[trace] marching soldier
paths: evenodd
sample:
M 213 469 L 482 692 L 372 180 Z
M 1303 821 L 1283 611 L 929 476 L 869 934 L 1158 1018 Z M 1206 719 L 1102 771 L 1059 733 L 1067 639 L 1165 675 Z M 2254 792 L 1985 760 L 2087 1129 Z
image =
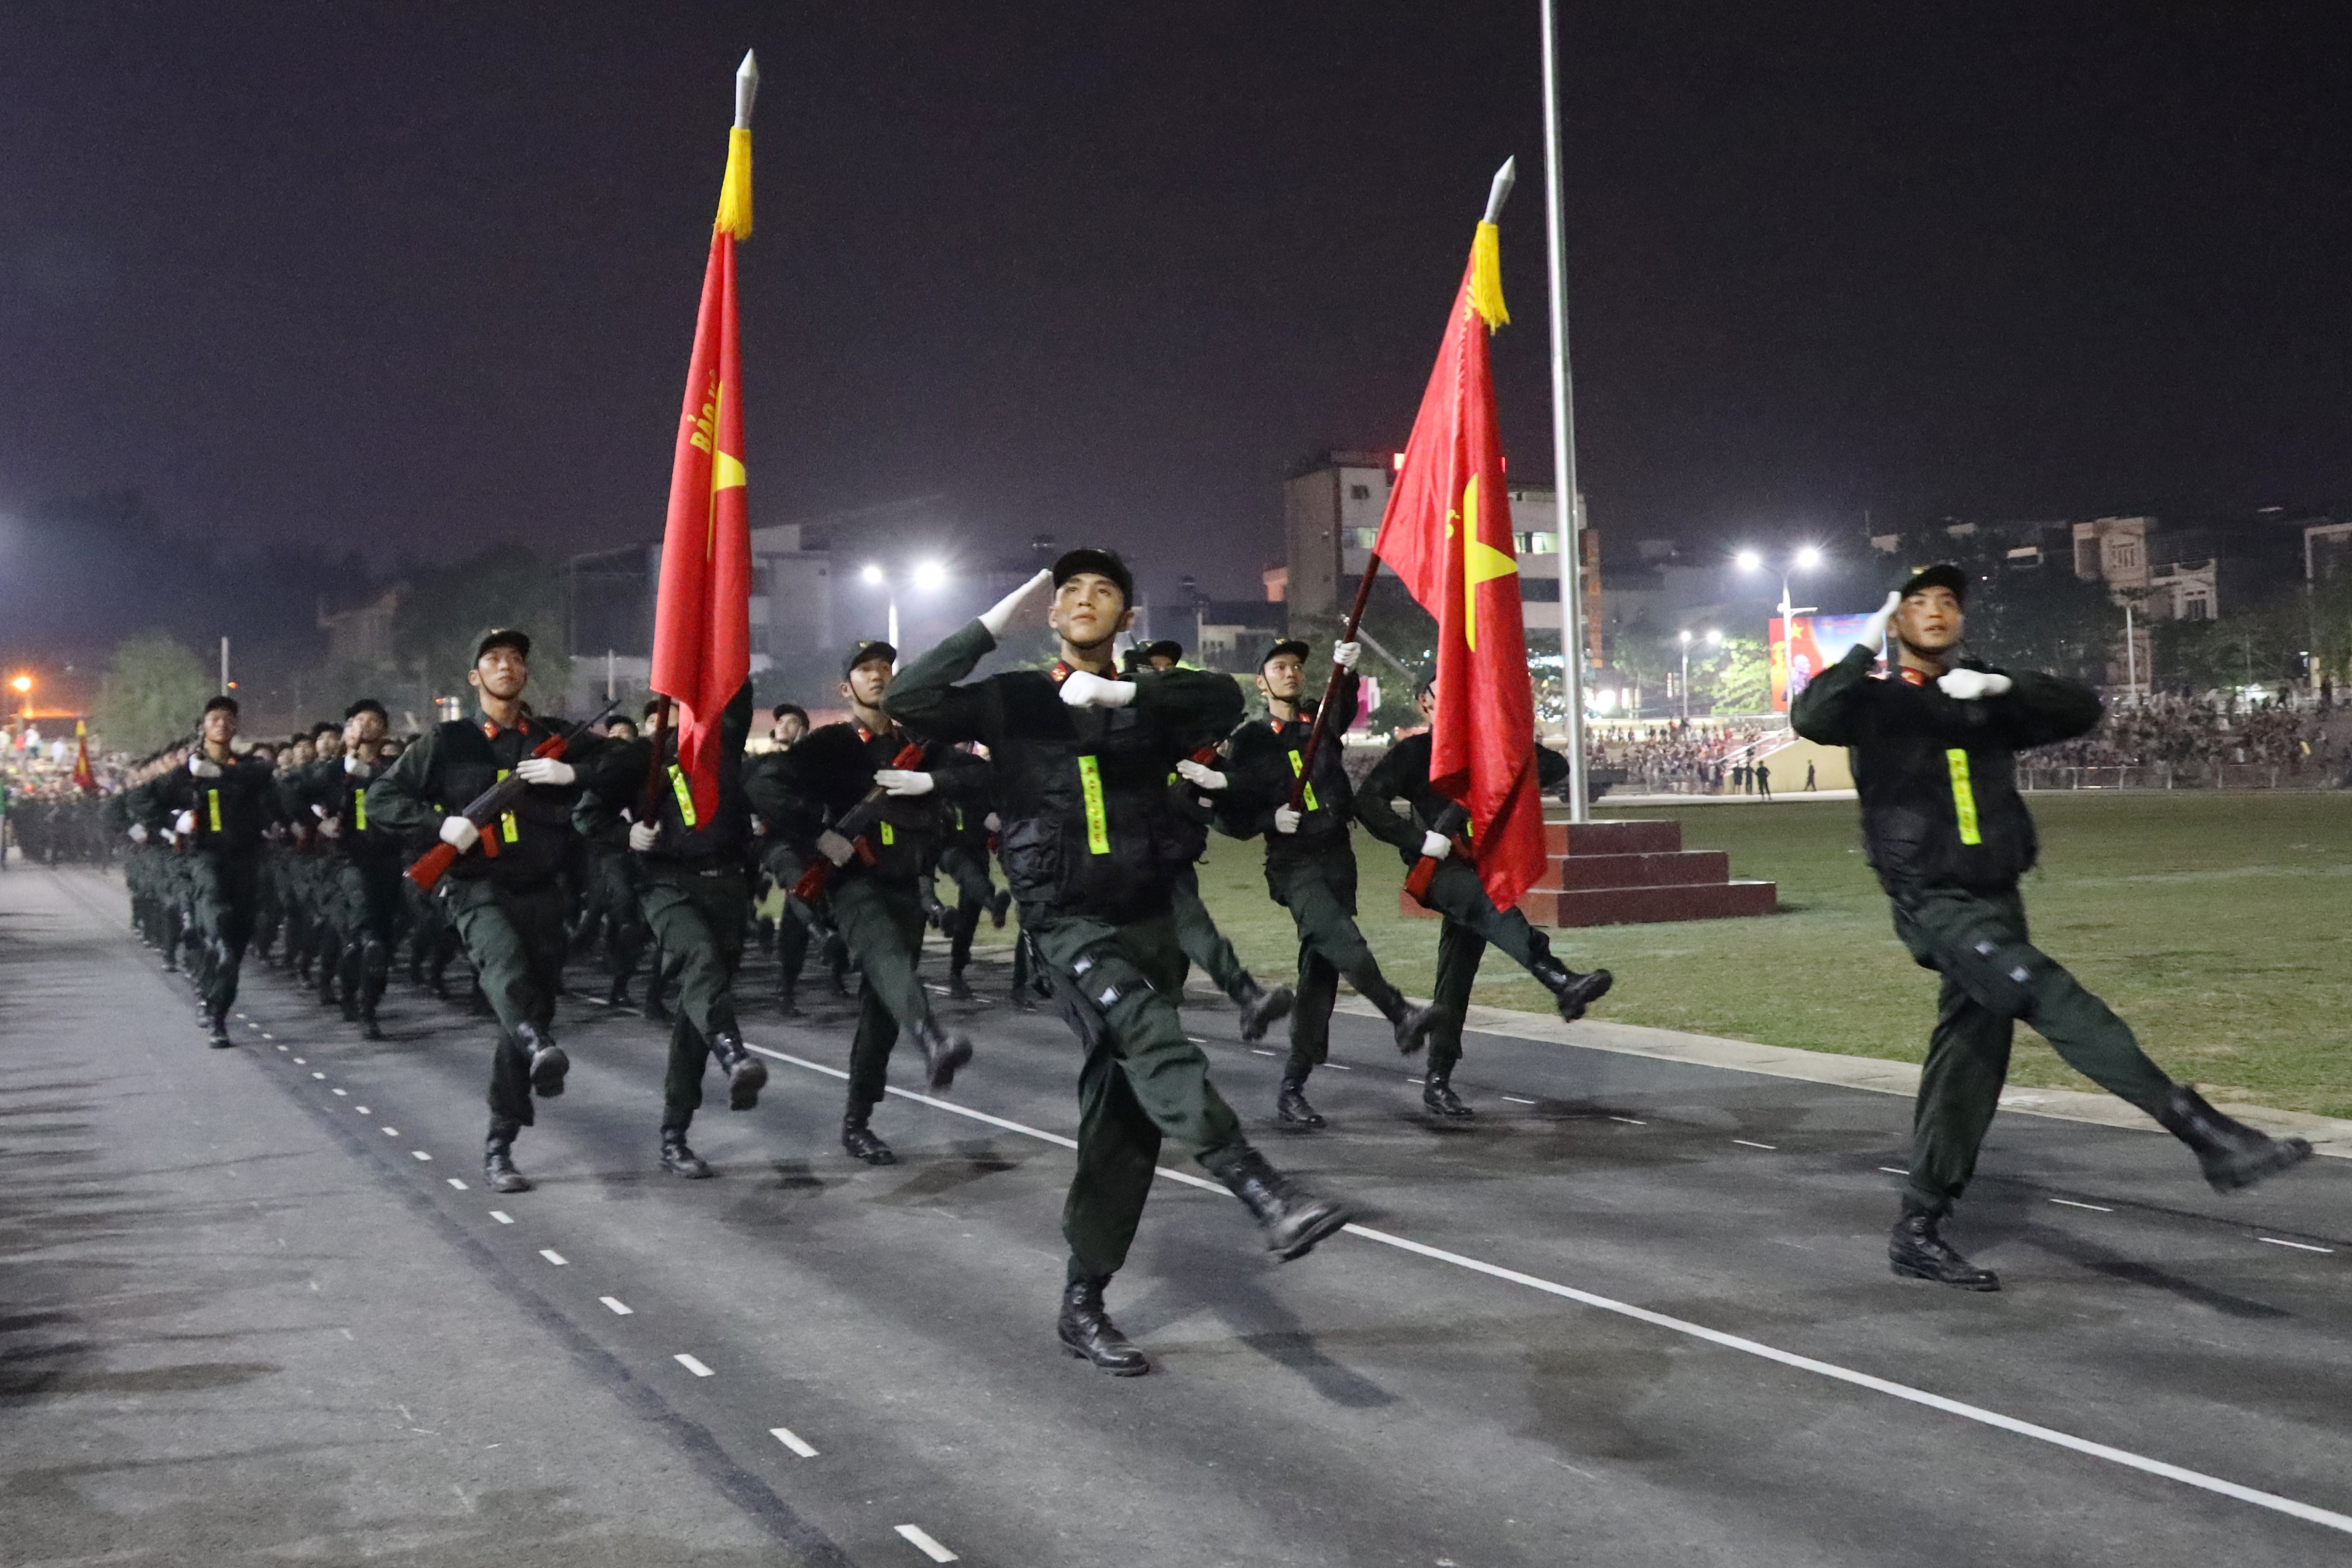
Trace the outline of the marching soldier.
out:
M 370 697 L 352 704 L 331 752 L 293 776 L 291 792 L 320 841 L 321 962 L 340 986 L 343 1016 L 361 1024 L 363 1038 L 382 1039 L 377 1016 L 403 912 L 403 839 L 369 816 L 365 793 L 380 771 L 379 754 L 389 722 L 383 703 Z M 331 982 L 322 979 L 322 996 Z
M 232 749 L 240 714 L 236 700 L 224 695 L 208 700 L 203 713 L 200 744 L 189 753 L 184 765 L 160 774 L 142 787 L 131 813 L 151 830 L 165 830 L 187 850 L 181 863 L 201 947 L 196 976 L 212 1046 L 224 1048 L 233 1044 L 226 1022 L 237 993 L 242 960 L 254 926 L 265 830 L 283 816 L 268 763 L 239 757 Z
M 870 1164 L 895 1163 L 895 1155 L 870 1127 L 871 1109 L 884 1098 L 888 1058 L 902 1028 L 922 1048 L 929 1087 L 944 1090 L 972 1053 L 968 1038 L 940 1028 L 917 973 L 925 922 L 919 890 L 925 869 L 937 853 L 941 822 L 939 796 L 961 795 L 982 763 L 940 742 L 913 742 L 883 707 L 898 654 L 887 642 L 856 644 L 845 659 L 840 690 L 853 718 L 815 731 L 782 755 L 781 763 L 750 780 L 752 806 L 772 823 L 814 802 L 827 814 L 816 847 L 832 865 L 825 890 L 833 924 L 866 977 L 852 1050 L 842 1142 L 846 1152 Z M 885 796 L 871 826 L 836 832 L 877 788 Z M 911 742 L 921 745 L 919 764 L 902 768 L 897 762 Z
M 1438 1115 L 1459 1118 L 1475 1114 L 1450 1086 L 1451 1073 L 1461 1057 L 1463 1019 L 1485 951 L 1491 944 L 1519 963 L 1553 995 L 1562 1019 L 1572 1022 L 1612 987 L 1612 976 L 1607 969 L 1579 974 L 1554 958 L 1547 937 L 1517 910 L 1498 910 L 1487 896 L 1465 842 L 1436 830 L 1452 802 L 1429 788 L 1432 735 L 1427 730 L 1393 745 L 1366 777 L 1356 796 L 1356 813 L 1370 833 L 1398 848 L 1409 868 L 1425 857 L 1438 863 L 1422 901 L 1442 915 L 1433 1002 L 1442 1018 L 1429 1035 L 1423 1105 Z M 1539 788 L 1553 789 L 1569 774 L 1566 760 L 1547 748 L 1537 748 Z M 1434 684 L 1423 682 L 1416 697 L 1425 721 L 1434 719 Z
M 510 1157 L 514 1137 L 534 1121 L 531 1096 L 560 1097 L 570 1063 L 551 1031 L 566 951 L 567 900 L 561 876 L 571 852 L 577 776 L 573 762 L 531 754 L 541 742 L 562 732 L 553 721 L 531 712 L 523 701 L 531 640 L 521 631 L 499 628 L 481 638 L 467 682 L 477 690 L 480 709 L 473 719 L 445 721 L 418 739 L 365 793 L 368 816 L 391 832 L 435 835 L 459 857 L 441 883 L 439 899 L 471 960 L 501 1029 L 490 1076 L 484 1180 L 493 1192 L 520 1193 L 532 1186 Z M 487 832 L 462 815 L 466 805 L 510 773 L 530 786 Z
M 2221 1113 L 2192 1089 L 2174 1082 L 2146 1056 L 2127 1025 L 2031 942 L 2018 881 L 2038 858 L 2036 830 L 2014 784 L 2015 752 L 2086 733 L 2101 718 L 2101 703 L 2090 688 L 2052 675 L 2000 671 L 1961 654 L 1969 578 L 1956 565 L 1936 564 L 1916 573 L 1887 598 L 1853 649 L 1810 683 L 1792 706 L 1791 725 L 1807 740 L 1851 748 L 1867 856 L 1893 906 L 1895 931 L 1918 963 L 1943 975 L 1937 1018 L 1922 1073 L 1915 1116 L 1915 1149 L 1889 1252 L 1894 1273 L 1977 1291 L 1998 1290 L 1998 1276 L 1968 1261 L 1939 1232 L 1969 1182 L 2005 1080 L 2015 1022 L 2028 1022 L 2075 1069 L 2145 1111 L 2194 1151 L 2209 1184 L 2222 1194 L 2248 1186 L 2308 1159 L 2312 1148 L 2301 1138 L 2274 1140 Z M 1886 679 L 1873 674 L 1891 623 L 1897 654 Z
M 745 860 L 751 844 L 750 812 L 742 790 L 742 761 L 754 708 L 748 681 L 721 713 L 719 795 L 709 817 L 700 816 L 677 755 L 676 729 L 662 729 L 658 763 L 649 740 L 608 742 L 574 813 L 575 825 L 592 836 L 609 823 L 626 819 L 626 852 L 639 862 L 637 901 L 666 957 L 677 964 L 678 997 L 672 1026 L 660 1131 L 661 1169 L 692 1180 L 714 1173 L 686 1142 L 707 1065 L 714 1056 L 728 1079 L 730 1110 L 751 1110 L 769 1076 L 766 1068 L 742 1043 L 731 987 L 740 960 L 751 900 Z
M 929 736 L 985 743 L 992 761 L 1001 859 L 1056 1001 L 1084 1045 L 1076 1171 L 1065 1209 L 1064 1233 L 1071 1252 L 1056 1332 L 1066 1351 L 1118 1376 L 1143 1374 L 1150 1364 L 1108 1316 L 1103 1292 L 1124 1261 L 1141 1216 L 1163 1136 L 1177 1138 L 1247 1205 L 1280 1258 L 1300 1257 L 1349 1220 L 1345 1205 L 1312 1195 L 1277 1173 L 1249 1143 L 1235 1115 L 1210 1081 L 1203 1053 L 1187 1038 L 1178 1007 L 1184 958 L 1173 928 L 1171 889 L 1190 857 L 1170 823 L 1169 770 L 1202 735 L 1226 731 L 1241 716 L 1240 690 L 1227 676 L 1181 668 L 1119 678 L 1112 641 L 1131 621 L 1132 579 L 1123 561 L 1106 550 L 1075 550 L 907 668 L 884 700 L 889 713 Z M 1060 658 L 1052 670 L 1014 670 L 957 686 L 992 649 L 1022 602 L 1050 581 Z
M 943 926 L 950 942 L 949 994 L 952 1000 L 971 1000 L 975 995 L 964 976 L 980 921 L 985 915 L 1001 930 L 1011 904 L 1011 893 L 994 887 L 991 875 L 991 831 L 988 821 L 986 763 L 975 757 L 971 778 L 955 796 L 942 800 L 943 838 L 937 868 L 956 885 L 959 901 L 945 916 Z
M 575 946 L 583 951 L 600 939 L 610 978 L 604 999 L 609 1007 L 629 1006 L 628 984 L 646 944 L 648 931 L 640 902 L 641 866 L 629 855 L 630 823 L 614 811 L 591 813 L 584 809 L 575 813 L 575 823 L 586 842 L 588 857 L 583 915 Z M 625 717 L 616 717 L 605 727 L 606 741 L 614 751 L 633 747 L 638 737 L 637 725 Z
M 775 943 L 779 1011 L 787 1018 L 802 1016 L 795 996 L 817 915 L 792 891 L 816 852 L 816 840 L 824 828 L 824 807 L 794 792 L 782 774 L 785 756 L 811 732 L 806 710 L 795 703 L 783 702 L 772 709 L 770 735 L 774 750 L 744 759 L 747 795 L 755 801 L 763 836 L 760 851 L 761 872 L 770 884 L 780 890 L 784 905 L 776 921 Z
M 1441 1017 L 1437 1006 L 1414 1007 L 1387 981 L 1355 921 L 1357 870 L 1350 835 L 1353 794 L 1342 762 L 1340 736 L 1353 721 L 1360 644 L 1340 643 L 1333 656 L 1345 673 L 1324 700 L 1338 707 L 1297 808 L 1290 805 L 1294 784 L 1302 775 L 1315 705 L 1303 700 L 1307 643 L 1286 639 L 1274 644 L 1262 658 L 1256 683 L 1268 715 L 1236 731 L 1223 775 L 1192 763 L 1179 764 L 1178 772 L 1203 788 L 1225 787 L 1226 829 L 1242 837 L 1264 836 L 1268 891 L 1293 915 L 1300 941 L 1297 1000 L 1291 1016 L 1290 1049 L 1276 1099 L 1277 1124 L 1287 1131 L 1312 1131 L 1327 1124 L 1303 1094 L 1310 1074 L 1327 1059 L 1329 1021 L 1341 975 L 1390 1021 L 1398 1050 L 1408 1055 L 1420 1049 Z

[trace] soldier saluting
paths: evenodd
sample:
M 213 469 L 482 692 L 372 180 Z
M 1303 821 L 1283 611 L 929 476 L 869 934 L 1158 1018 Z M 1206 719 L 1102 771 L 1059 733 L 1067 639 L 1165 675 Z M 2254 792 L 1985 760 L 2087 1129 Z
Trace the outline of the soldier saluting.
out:
M 1202 736 L 1226 732 L 1241 716 L 1241 691 L 1228 676 L 1179 668 L 1120 677 L 1112 641 L 1131 622 L 1132 576 L 1115 552 L 1076 549 L 903 669 L 883 702 L 893 717 L 943 741 L 984 742 L 991 755 L 1001 862 L 1060 1006 L 1084 1045 L 1076 1168 L 1063 1219 L 1070 1256 L 1056 1335 L 1067 1352 L 1118 1376 L 1148 1373 L 1150 1362 L 1110 1321 L 1104 1289 L 1124 1261 L 1143 1212 L 1163 1135 L 1181 1142 L 1247 1205 L 1279 1257 L 1299 1257 L 1348 1222 L 1344 1205 L 1310 1194 L 1281 1175 L 1249 1143 L 1234 1113 L 1210 1081 L 1204 1055 L 1187 1038 L 1177 1006 L 1185 963 L 1171 911 L 1171 890 L 1192 849 L 1171 819 L 1170 771 Z M 1012 670 L 958 686 L 992 649 L 1023 601 L 1050 580 L 1060 659 L 1051 670 Z
M 1916 1102 L 1914 1154 L 1889 1251 L 1894 1273 L 1979 1291 L 2000 1289 L 1994 1272 L 1972 1265 L 1939 1236 L 1940 1226 L 1967 1185 L 2005 1079 L 2015 1022 L 2027 1022 L 2075 1069 L 2146 1112 L 2189 1145 L 2216 1192 L 2242 1189 L 2310 1157 L 2303 1139 L 2274 1140 L 2217 1111 L 2193 1089 L 2172 1081 L 2144 1054 L 2128 1026 L 2030 941 L 2018 880 L 2038 858 L 2036 830 L 2013 782 L 2016 752 L 2083 735 L 2099 721 L 2102 704 L 2089 687 L 2045 674 L 2000 671 L 1960 654 L 1969 578 L 1954 565 L 1921 569 L 1890 595 L 1859 644 L 1806 687 L 1791 708 L 1792 727 L 1810 741 L 1851 748 L 1867 856 L 1894 908 L 1895 930 L 1917 962 L 1943 975 L 1938 1012 Z M 1897 656 L 1886 679 L 1873 674 L 1891 623 Z
M 568 899 L 561 875 L 572 856 L 576 771 L 572 762 L 531 754 L 541 742 L 563 731 L 558 723 L 530 711 L 521 699 L 528 682 L 530 639 L 520 630 L 498 628 L 480 639 L 467 681 L 478 692 L 479 710 L 473 719 L 444 721 L 422 736 L 365 792 L 369 817 L 392 832 L 437 837 L 459 853 L 438 894 L 501 1026 L 488 1090 L 490 1119 L 485 1151 L 485 1182 L 495 1192 L 530 1191 L 531 1184 L 513 1164 L 510 1145 L 520 1129 L 534 1122 L 531 1094 L 551 1099 L 562 1094 L 569 1061 L 551 1034 L 567 948 Z M 507 813 L 482 829 L 463 816 L 465 805 L 510 773 L 530 785 Z

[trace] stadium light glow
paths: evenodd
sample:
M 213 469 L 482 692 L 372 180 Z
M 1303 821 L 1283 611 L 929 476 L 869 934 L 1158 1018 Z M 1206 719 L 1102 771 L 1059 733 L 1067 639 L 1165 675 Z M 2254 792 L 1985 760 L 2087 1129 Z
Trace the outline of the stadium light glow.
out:
M 927 562 L 915 566 L 912 575 L 913 586 L 927 592 L 938 590 L 945 585 L 948 576 L 945 567 L 938 562 Z
M 1763 564 L 1761 552 L 1751 549 L 1738 551 L 1735 557 L 1735 563 L 1738 570 L 1745 573 L 1750 573 L 1760 570 Z
M 1818 547 L 1805 546 L 1797 552 L 1794 563 L 1801 569 L 1811 569 L 1820 565 L 1823 555 Z
M 10 686 L 20 694 L 28 693 L 34 684 L 29 674 L 19 674 L 11 680 Z
M 862 568 L 860 574 L 861 580 L 867 584 L 878 586 L 885 583 L 886 576 L 881 566 L 875 563 L 869 563 Z

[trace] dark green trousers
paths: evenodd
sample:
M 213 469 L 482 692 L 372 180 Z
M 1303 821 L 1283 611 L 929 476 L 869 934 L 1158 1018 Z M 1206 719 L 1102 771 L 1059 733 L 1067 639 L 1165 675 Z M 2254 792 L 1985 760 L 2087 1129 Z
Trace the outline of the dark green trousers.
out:
M 1186 1037 L 1177 1007 L 1185 961 L 1171 916 L 1165 914 L 1123 925 L 1078 917 L 1042 917 L 1027 928 L 1061 994 L 1078 1005 L 1085 1056 L 1080 1073 L 1076 1167 L 1066 1203 L 1064 1223 L 1071 1278 L 1108 1279 L 1123 1265 L 1142 1215 L 1163 1138 L 1174 1138 L 1213 1172 L 1220 1172 L 1249 1151 L 1239 1120 L 1211 1082 L 1205 1056 Z
M 494 1057 L 488 1099 L 494 1121 L 526 1126 L 533 1123 L 528 1056 L 515 1038 L 515 1026 L 525 1022 L 543 1031 L 551 1026 L 568 946 L 565 925 L 569 901 L 561 882 L 553 879 L 530 888 L 509 888 L 486 878 L 444 881 L 444 904 L 502 1028 Z
M 987 851 L 953 844 L 940 851 L 938 870 L 956 885 L 958 900 L 947 921 L 947 933 L 950 940 L 950 971 L 960 973 L 968 965 L 973 937 L 995 894 L 990 873 Z
M 1238 1003 L 1256 989 L 1256 982 L 1239 959 L 1236 951 L 1215 924 L 1200 895 L 1197 867 L 1186 866 L 1177 877 L 1171 910 L 1178 940 L 1184 956 L 1202 970 L 1221 992 Z
M 215 1014 L 228 1010 L 237 994 L 243 956 L 253 931 L 258 902 L 258 881 L 262 865 L 258 856 L 200 853 L 185 857 L 195 928 L 204 945 L 198 974 L 204 1003 Z
M 1485 951 L 1490 944 L 1528 970 L 1551 959 L 1549 939 L 1517 910 L 1500 910 L 1488 899 L 1474 862 L 1450 858 L 1439 864 L 1429 887 L 1425 903 L 1443 916 L 1433 999 L 1444 1016 L 1428 1035 L 1428 1073 L 1433 1077 L 1446 1077 L 1462 1056 L 1463 1020 Z
M 1907 1204 L 1936 1215 L 1948 1212 L 1966 1188 L 2005 1080 L 2015 1022 L 2022 1019 L 2042 1036 L 2071 1067 L 2151 1115 L 2168 1100 L 2176 1086 L 2142 1051 L 2130 1027 L 2063 967 L 2031 945 L 2021 898 L 2014 888 L 1994 894 L 1938 888 L 1896 901 L 1895 931 L 1917 962 L 1943 974 L 1938 1010 L 1915 1110 L 1915 1148 L 1904 1194 Z
M 1385 979 L 1356 921 L 1356 868 L 1352 851 L 1344 849 L 1312 861 L 1267 862 L 1266 873 L 1272 895 L 1292 913 L 1301 941 L 1296 1000 L 1290 1019 L 1290 1051 L 1285 1077 L 1300 1081 L 1327 1058 L 1329 1020 L 1341 975 L 1385 1014 L 1392 1013 L 1402 1000 Z
M 804 908 L 791 893 L 805 865 L 799 855 L 786 846 L 778 845 L 769 849 L 762 865 L 768 878 L 782 893 L 784 906 L 776 920 L 776 955 L 780 965 L 779 988 L 788 994 L 796 988 L 809 944 L 809 930 L 801 911 Z
M 677 986 L 664 1093 L 663 1129 L 684 1131 L 702 1101 L 701 1086 L 713 1033 L 740 1034 L 731 987 L 740 964 L 751 901 L 747 876 L 739 865 L 705 871 L 683 866 L 651 863 L 646 867 L 638 899 L 642 913 L 666 957 L 677 962 Z
M 334 933 L 337 960 L 346 994 L 371 1009 L 386 986 L 393 947 L 397 939 L 404 909 L 402 867 L 394 859 L 345 858 L 334 867 L 331 896 L 327 905 L 329 924 Z
M 926 922 L 916 880 L 858 874 L 834 885 L 828 896 L 835 926 L 864 975 L 859 1018 L 850 1051 L 848 1102 L 853 1109 L 868 1108 L 884 1098 L 888 1058 L 901 1029 L 929 1022 L 933 1014 L 917 972 Z

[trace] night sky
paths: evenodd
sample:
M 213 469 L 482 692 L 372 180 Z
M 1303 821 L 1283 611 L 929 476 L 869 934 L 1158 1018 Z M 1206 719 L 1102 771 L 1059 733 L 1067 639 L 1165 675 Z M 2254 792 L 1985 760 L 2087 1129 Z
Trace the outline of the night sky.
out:
M 16 0 L 0 12 L 0 511 L 64 493 L 136 486 L 172 528 L 240 542 L 301 537 L 391 565 L 509 538 L 558 553 L 656 535 L 739 56 L 760 51 L 756 237 L 743 254 L 750 467 L 758 522 L 940 491 L 974 553 L 1013 549 L 1038 531 L 1119 543 L 1160 586 L 1182 570 L 1239 595 L 1277 548 L 1278 479 L 1318 446 L 1402 444 L 1495 164 L 1517 153 L 1524 178 L 1505 221 L 1505 284 L 1517 319 L 1496 350 L 1515 474 L 1548 476 L 1538 78 L 1534 4 L 805 5 L 52 5 Z M 1601 530 L 1717 543 L 1937 512 L 2047 519 L 2151 506 L 2176 513 L 2352 498 L 2352 7 L 2203 4 L 1923 6 L 1859 4 L 1568 6 L 1571 307 L 1584 484 Z

